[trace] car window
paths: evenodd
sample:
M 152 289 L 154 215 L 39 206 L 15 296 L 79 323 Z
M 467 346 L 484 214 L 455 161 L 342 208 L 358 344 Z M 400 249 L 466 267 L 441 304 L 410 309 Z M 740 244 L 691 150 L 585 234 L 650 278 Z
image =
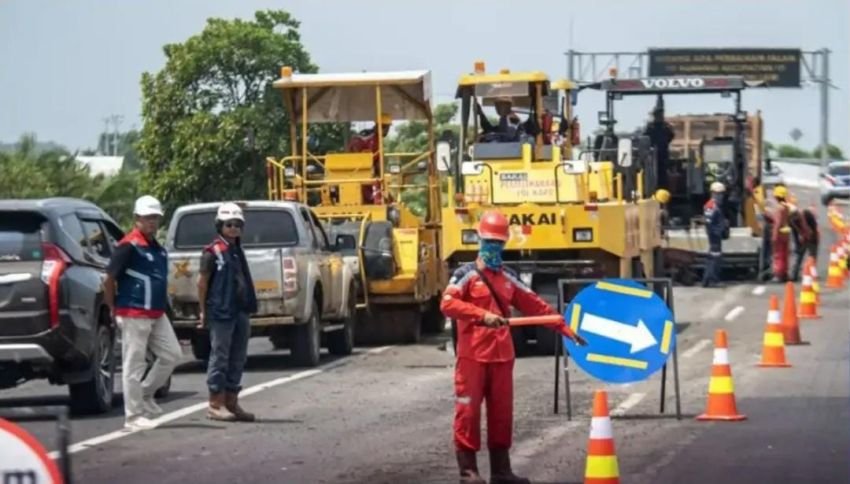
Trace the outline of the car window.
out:
M 101 223 L 106 230 L 105 231 L 108 240 L 113 249 L 124 236 L 123 231 L 117 226 L 108 221 L 102 220 Z
M 833 166 L 829 168 L 829 172 L 831 176 L 850 176 L 850 166 Z
M 81 220 L 84 233 L 90 253 L 104 259 L 109 259 L 111 254 L 112 245 L 108 239 L 103 228 L 97 220 Z
M 7 262 L 30 261 L 41 260 L 42 256 L 41 244 L 42 240 L 42 229 L 43 217 L 35 213 L 0 212 L 0 263 Z
M 59 224 L 62 230 L 77 244 L 85 249 L 86 245 L 86 238 L 83 232 L 80 221 L 75 214 L 67 214 L 60 217 Z
M 328 250 L 329 245 L 328 241 L 327 236 L 321 224 L 316 216 L 314 212 L 310 212 L 310 215 L 314 231 L 316 237 L 319 242 L 319 245 L 322 250 Z
M 259 209 L 245 209 L 244 214 L 246 221 L 242 237 L 242 244 L 245 248 L 274 246 L 279 247 L 293 246 L 298 244 L 298 236 L 295 222 L 290 212 L 285 210 Z M 187 213 L 180 217 L 174 238 L 174 246 L 179 249 L 200 249 L 212 242 L 217 235 L 215 224 L 215 210 L 210 211 Z
M 306 228 L 307 237 L 309 238 L 308 245 L 312 247 L 316 247 L 316 236 L 312 229 L 312 223 L 310 215 L 305 208 L 301 208 L 300 211 L 301 216 Z

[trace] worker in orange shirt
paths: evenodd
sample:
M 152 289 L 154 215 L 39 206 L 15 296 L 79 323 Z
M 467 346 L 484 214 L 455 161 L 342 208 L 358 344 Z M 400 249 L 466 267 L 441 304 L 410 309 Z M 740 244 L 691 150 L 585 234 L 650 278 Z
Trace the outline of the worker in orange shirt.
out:
M 772 217 L 773 221 L 772 245 L 773 253 L 773 268 L 774 282 L 786 282 L 788 279 L 788 265 L 790 238 L 792 230 L 789 224 L 790 218 L 790 210 L 786 201 L 788 194 L 787 187 L 778 184 L 773 190 L 773 194 L 778 204 Z
M 373 153 L 373 170 L 372 177 L 376 178 L 380 176 L 380 160 L 378 130 L 378 124 L 380 124 L 381 136 L 385 142 L 392 123 L 392 116 L 386 113 L 382 113 L 379 120 L 373 128 L 362 131 L 351 139 L 347 147 L 346 151 L 351 153 L 360 152 L 368 152 Z M 380 186 L 380 182 L 375 182 L 370 185 L 363 185 L 362 190 L 365 203 L 369 203 L 380 204 L 382 198 Z
M 530 483 L 528 479 L 516 476 L 511 469 L 509 453 L 512 441 L 513 405 L 513 370 L 515 355 L 508 319 L 512 305 L 525 315 L 545 315 L 556 314 L 554 310 L 517 277 L 516 273 L 502 266 L 502 252 L 509 237 L 509 223 L 505 216 L 495 210 L 482 215 L 478 230 L 480 245 L 478 259 L 457 269 L 443 295 L 441 309 L 446 317 L 457 320 L 457 360 L 455 370 L 455 386 L 456 398 L 454 428 L 454 441 L 461 483 L 485 483 L 477 468 L 476 454 L 480 447 L 480 418 L 482 401 L 486 400 L 488 424 L 488 448 L 490 453 L 491 483 Z M 583 339 L 567 329 L 569 336 L 580 344 L 586 344 Z

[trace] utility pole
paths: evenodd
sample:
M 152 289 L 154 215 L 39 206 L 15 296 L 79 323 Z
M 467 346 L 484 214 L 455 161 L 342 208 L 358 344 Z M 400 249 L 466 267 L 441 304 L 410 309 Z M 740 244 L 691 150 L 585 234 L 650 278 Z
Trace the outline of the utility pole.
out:
M 829 123 L 829 105 L 828 98 L 831 85 L 829 77 L 829 58 L 830 50 L 824 47 L 821 51 L 821 75 L 819 80 L 820 84 L 821 98 L 821 110 L 820 143 L 821 147 L 820 158 L 821 168 L 825 169 L 829 161 L 828 145 L 829 145 L 828 127 Z

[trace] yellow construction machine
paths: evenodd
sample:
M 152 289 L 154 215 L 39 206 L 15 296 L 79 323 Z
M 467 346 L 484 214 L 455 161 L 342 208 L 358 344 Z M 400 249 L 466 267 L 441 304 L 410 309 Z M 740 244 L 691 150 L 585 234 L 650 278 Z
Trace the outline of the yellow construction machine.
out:
M 414 120 L 425 123 L 432 134 L 430 71 L 416 71 L 376 73 L 300 74 L 285 66 L 273 86 L 281 91 L 289 118 L 290 155 L 280 159 L 267 158 L 269 199 L 292 200 L 308 204 L 321 220 L 332 242 L 336 234 L 355 235 L 357 247 L 339 248 L 360 275 L 359 316 L 354 338 L 358 343 L 417 342 L 422 331 L 440 331 L 445 324 L 439 310 L 439 296 L 447 281 L 446 268 L 440 257 L 441 192 L 433 154 L 434 140 L 432 135 L 425 150 L 419 152 L 389 153 L 384 149 L 391 121 Z M 351 135 L 350 124 L 374 122 L 374 128 L 357 134 L 347 147 L 320 155 L 311 152 L 317 137 L 329 130 L 314 125 L 336 123 Z M 416 208 L 405 202 L 412 192 L 418 201 Z
M 478 247 L 476 224 L 482 213 L 495 208 L 507 215 L 511 224 L 511 237 L 505 248 L 504 261 L 518 272 L 522 280 L 554 305 L 557 298 L 557 280 L 561 278 L 624 277 L 652 276 L 656 269 L 661 237 L 658 229 L 659 205 L 643 188 L 646 176 L 634 154 L 629 139 L 614 149 L 610 159 L 596 161 L 592 150 L 583 151 L 578 148 L 577 120 L 572 117 L 571 109 L 576 100 L 577 86 L 569 81 L 551 82 L 543 71 L 486 73 L 483 63 L 477 62 L 474 72 L 460 78 L 456 96 L 460 100 L 461 132 L 457 148 L 441 142 L 437 144 L 438 168 L 447 175 L 447 203 L 443 210 L 443 253 L 450 269 L 476 258 Z M 513 328 L 515 347 L 519 355 L 529 350 L 533 341 L 537 353 L 551 353 L 556 344 L 554 332 L 542 327 Z M 500 115 L 498 121 L 488 119 L 483 109 L 495 105 Z M 568 301 L 573 294 L 564 294 Z

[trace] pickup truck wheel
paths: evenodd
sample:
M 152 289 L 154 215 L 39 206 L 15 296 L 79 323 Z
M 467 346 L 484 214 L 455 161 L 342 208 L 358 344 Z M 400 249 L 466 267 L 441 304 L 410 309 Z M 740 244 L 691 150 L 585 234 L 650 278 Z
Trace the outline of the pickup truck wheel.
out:
M 209 359 L 211 351 L 211 345 L 209 335 L 206 331 L 194 333 L 191 340 L 191 344 L 193 356 L 198 360 L 205 362 Z
M 356 289 L 353 284 L 349 290 L 348 310 L 349 316 L 342 321 L 343 325 L 342 329 L 327 334 L 327 344 L 328 350 L 332 355 L 345 356 L 349 355 L 353 352 L 354 344 L 354 331 L 357 315 L 357 304 L 355 296 L 356 294 Z
M 314 367 L 319 364 L 321 343 L 320 334 L 320 312 L 318 302 L 314 301 L 311 313 L 306 323 L 298 325 L 294 328 L 294 337 L 292 342 L 291 353 L 296 364 L 300 366 Z
M 114 334 L 108 325 L 100 324 L 96 329 L 94 348 L 91 356 L 92 376 L 90 380 L 76 384 L 69 385 L 71 409 L 74 414 L 92 414 L 108 412 L 112 407 L 114 392 L 115 359 L 114 346 Z

